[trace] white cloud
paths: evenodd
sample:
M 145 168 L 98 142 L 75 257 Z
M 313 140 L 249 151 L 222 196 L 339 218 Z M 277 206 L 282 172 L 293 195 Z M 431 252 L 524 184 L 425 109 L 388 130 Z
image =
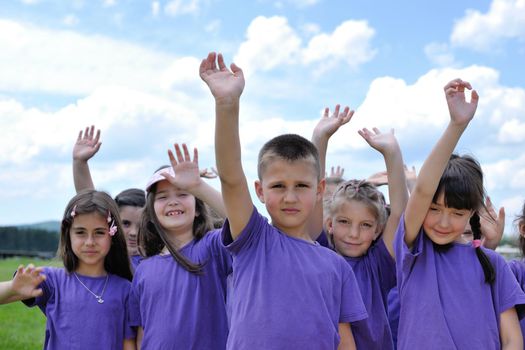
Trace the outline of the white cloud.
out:
M 160 11 L 160 5 L 159 1 L 152 1 L 151 6 L 151 11 L 153 16 L 156 17 L 157 17 Z
M 455 23 L 450 40 L 453 45 L 470 48 L 476 50 L 483 51 L 487 51 L 498 45 L 499 41 L 503 39 L 518 38 L 525 38 L 525 0 L 493 0 L 487 13 L 482 13 L 476 10 L 468 10 L 465 16 Z
M 117 4 L 117 0 L 103 0 L 103 6 L 106 7 L 111 7 L 116 5 Z
M 321 29 L 319 25 L 315 23 L 305 23 L 307 24 L 303 24 L 300 28 L 302 33 L 307 36 L 314 35 L 319 33 Z
M 163 97 L 121 87 L 104 87 L 96 90 L 90 95 L 55 112 L 46 112 L 33 108 L 26 109 L 18 102 L 12 99 L 0 101 L 0 120 L 2 120 L 2 129 L 5 134 L 0 140 L 0 147 L 5 151 L 0 154 L 0 163 L 22 163 L 37 159 L 44 152 L 51 152 L 56 158 L 70 151 L 78 131 L 89 125 L 95 124 L 106 135 L 105 144 L 114 144 L 106 147 L 113 151 L 119 147 L 117 140 L 126 140 L 126 135 L 137 135 L 138 140 L 143 136 L 145 140 L 153 138 L 167 146 L 171 143 L 173 137 L 181 137 L 185 140 L 193 140 L 197 134 L 195 126 L 198 121 L 197 113 L 190 107 L 196 103 L 196 98 L 190 104 L 182 97 L 177 96 Z M 125 134 L 120 133 L 119 129 L 126 130 Z M 134 150 L 140 154 L 142 150 Z M 210 119 L 213 114 L 208 114 Z
M 62 23 L 63 23 L 67 26 L 74 26 L 79 23 L 79 21 L 78 17 L 73 14 L 68 14 L 63 18 Z
M 506 158 L 496 161 L 496 162 L 484 164 L 483 168 L 485 176 L 485 186 L 489 191 L 506 188 L 523 191 L 525 188 L 525 156 L 521 152 L 517 151 L 513 154 L 508 154 Z
M 191 14 L 196 14 L 199 10 L 199 0 L 172 0 L 165 5 L 164 10 L 167 15 L 175 17 L 176 16 Z
M 321 33 L 312 37 L 305 48 L 301 47 L 302 40 L 294 29 L 289 24 L 287 19 L 281 16 L 267 17 L 259 16 L 250 23 L 246 34 L 247 40 L 241 44 L 234 60 L 238 65 L 244 68 L 246 72 L 251 73 L 257 70 L 262 71 L 267 71 L 283 65 L 299 64 L 306 65 L 322 63 L 319 69 L 330 69 L 340 62 L 345 62 L 350 68 L 355 68 L 373 58 L 376 51 L 370 48 L 370 41 L 374 34 L 374 30 L 364 21 L 346 21 L 341 24 L 331 34 Z
M 450 49 L 448 44 L 444 43 L 431 43 L 425 46 L 424 51 L 427 57 L 430 61 L 438 66 L 444 67 L 449 66 L 453 66 L 455 62 L 454 56 Z
M 27 5 L 32 5 L 37 4 L 42 0 L 21 0 L 21 2 Z
M 2 52 L 0 63 L 4 68 L 0 78 L 0 89 L 7 91 L 47 92 L 68 95 L 86 95 L 99 86 L 110 85 L 121 85 L 149 91 L 157 91 L 165 70 L 172 65 L 175 57 L 124 42 L 97 35 L 86 35 L 64 30 L 50 30 L 6 20 L 0 20 L 0 45 Z
M 282 64 L 288 64 L 292 62 L 297 54 L 301 44 L 301 40 L 292 28 L 290 27 L 286 18 L 277 16 L 267 18 L 267 17 L 260 16 L 251 21 L 246 33 L 247 40 L 240 45 L 238 52 L 234 60 L 248 75 L 256 70 L 266 71 L 274 68 Z
M 508 143 L 512 144 L 513 143 L 523 143 L 525 139 L 525 123 L 517 119 L 512 119 L 505 122 L 501 127 L 498 134 L 498 141 L 503 144 Z
M 366 21 L 358 21 L 348 20 L 339 25 L 332 34 L 318 34 L 311 39 L 303 53 L 304 62 L 308 64 L 313 63 L 320 62 L 324 65 L 332 65 L 340 61 L 345 62 L 350 68 L 356 68 L 360 65 L 372 59 L 377 51 L 370 48 L 370 41 L 374 35 L 374 29 L 370 27 Z

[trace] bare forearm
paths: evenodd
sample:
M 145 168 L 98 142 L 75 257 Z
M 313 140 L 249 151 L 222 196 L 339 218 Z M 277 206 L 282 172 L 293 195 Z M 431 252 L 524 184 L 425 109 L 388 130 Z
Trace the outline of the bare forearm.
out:
M 12 281 L 6 281 L 4 282 L 0 282 L 0 304 L 5 304 L 20 300 L 22 300 L 12 288 Z
M 207 183 L 205 181 L 201 180 L 198 186 L 190 191 L 196 198 L 198 198 L 207 204 L 221 217 L 226 219 L 226 211 L 221 193 Z
M 74 181 L 75 189 L 77 193 L 83 190 L 90 189 L 94 189 L 94 185 L 92 180 L 88 163 L 86 161 L 78 160 L 73 160 L 73 177 Z

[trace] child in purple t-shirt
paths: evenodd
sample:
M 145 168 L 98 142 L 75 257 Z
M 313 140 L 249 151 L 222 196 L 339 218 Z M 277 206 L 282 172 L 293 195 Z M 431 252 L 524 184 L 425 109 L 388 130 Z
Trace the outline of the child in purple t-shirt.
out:
M 146 187 L 147 199 L 139 235 L 140 245 L 146 258 L 139 264 L 134 276 L 130 298 L 130 318 L 132 326 L 138 326 L 137 342 L 142 349 L 225 349 L 228 332 L 228 323 L 226 309 L 226 280 L 231 271 L 231 256 L 222 245 L 219 231 L 209 232 L 213 227 L 207 203 L 220 215 L 225 215 L 221 195 L 199 177 L 197 150 L 194 150 L 194 160 L 190 158 L 186 145 L 175 144 L 176 159 L 171 151 L 168 151 L 172 167 L 163 167 L 153 174 Z
M 272 224 L 259 214 L 253 205 L 242 166 L 238 122 L 240 96 L 244 87 L 244 79 L 241 69 L 232 63 L 231 71 L 226 67 L 221 54 L 210 53 L 201 63 L 200 74 L 211 90 L 216 102 L 216 132 L 215 147 L 218 173 L 221 181 L 222 192 L 228 218 L 223 228 L 223 241 L 233 255 L 233 284 L 231 300 L 231 325 L 227 349 L 335 349 L 339 346 L 345 349 L 355 349 L 350 323 L 362 320 L 367 316 L 353 272 L 343 258 L 313 241 L 307 224 L 315 206 L 322 208 L 322 196 L 324 185 L 321 175 L 318 152 L 311 142 L 298 135 L 281 135 L 267 142 L 260 151 L 258 165 L 259 180 L 255 184 L 257 196 L 265 205 L 272 220 Z
M 47 317 L 44 349 L 135 349 L 135 333 L 129 324 L 127 304 L 132 275 L 128 258 L 125 239 L 116 204 L 107 193 L 86 189 L 71 199 L 65 210 L 61 228 L 59 253 L 65 268 L 51 268 L 35 267 L 31 264 L 26 267 L 20 266 L 12 280 L 0 283 L 0 304 L 21 300 L 28 306 L 38 306 Z
M 525 298 L 503 258 L 494 252 L 481 247 L 481 235 L 479 210 L 483 205 L 484 193 L 481 167 L 472 157 L 451 155 L 454 148 L 463 132 L 473 117 L 478 104 L 478 93 L 472 90 L 470 103 L 465 100 L 465 89 L 471 89 L 470 83 L 455 79 L 447 84 L 444 89 L 450 113 L 450 121 L 444 133 L 424 163 L 411 193 L 406 210 L 400 221 L 394 244 L 396 256 L 397 280 L 400 302 L 400 314 L 398 336 L 398 349 L 523 349 L 523 341 L 519 325 L 517 307 L 525 303 Z M 462 237 L 469 222 L 474 238 L 470 243 Z
M 122 191 L 114 198 L 119 208 L 119 212 L 122 223 L 127 245 L 128 252 L 133 270 L 135 270 L 141 259 L 138 249 L 138 244 L 137 237 L 140 224 L 143 207 L 145 206 L 145 193 L 143 189 L 131 188 Z M 99 150 L 101 145 L 100 138 L 100 129 L 95 134 L 95 127 L 91 126 L 79 132 L 77 139 L 73 148 L 73 177 L 75 188 L 77 192 L 88 189 L 95 189 L 89 167 L 88 162 Z
M 525 202 L 522 208 L 521 213 L 516 220 L 518 225 L 519 235 L 519 244 L 521 252 L 522 257 L 518 260 L 513 260 L 508 263 L 518 282 L 522 290 L 525 291 L 525 228 Z M 525 318 L 520 320 L 520 324 L 525 344 Z
M 399 219 L 405 207 L 408 198 L 401 151 L 393 132 L 382 133 L 374 127 L 373 133 L 366 128 L 358 132 L 369 144 L 383 155 L 386 163 L 392 212 L 388 216 L 384 196 L 374 185 L 367 181 L 352 180 L 342 183 L 334 192 L 329 202 L 325 219 L 327 229 L 335 250 L 344 257 L 353 270 L 357 280 L 365 306 L 369 316 L 365 321 L 359 322 L 352 328 L 357 348 L 384 350 L 393 349 L 393 342 L 387 315 L 387 292 L 396 284 L 395 265 L 393 254 L 393 239 Z M 315 129 L 320 135 L 313 139 L 324 140 L 323 146 L 318 149 L 325 150 L 329 134 L 320 132 L 329 128 L 318 127 L 328 123 L 333 118 L 323 118 Z

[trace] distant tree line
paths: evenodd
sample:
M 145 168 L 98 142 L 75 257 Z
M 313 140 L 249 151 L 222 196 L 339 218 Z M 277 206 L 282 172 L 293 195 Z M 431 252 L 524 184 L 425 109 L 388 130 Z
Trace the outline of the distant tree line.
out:
M 59 232 L 51 232 L 41 229 L 22 227 L 0 227 L 0 254 L 5 255 L 12 255 L 11 252 L 19 252 L 21 253 L 16 255 L 25 255 L 36 256 L 40 255 L 45 256 L 53 256 L 57 250 L 59 239 Z

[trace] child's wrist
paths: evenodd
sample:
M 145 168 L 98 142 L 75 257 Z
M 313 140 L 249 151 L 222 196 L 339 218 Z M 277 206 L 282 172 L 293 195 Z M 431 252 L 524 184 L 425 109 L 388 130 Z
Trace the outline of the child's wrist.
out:
M 235 107 L 239 106 L 240 96 L 225 96 L 223 97 L 215 97 L 216 106 L 219 107 Z

